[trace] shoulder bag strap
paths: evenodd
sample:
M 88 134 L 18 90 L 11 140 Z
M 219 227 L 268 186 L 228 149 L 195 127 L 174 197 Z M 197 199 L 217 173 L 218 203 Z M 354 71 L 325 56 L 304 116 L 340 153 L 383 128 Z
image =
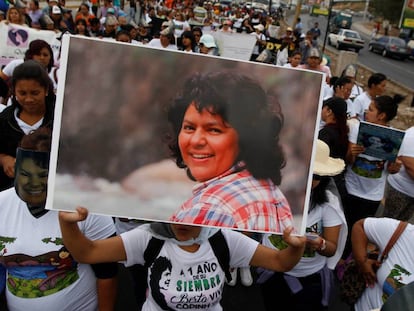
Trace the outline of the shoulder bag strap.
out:
M 389 252 L 402 233 L 405 229 L 408 224 L 407 222 L 401 221 L 400 222 L 398 226 L 394 232 L 388 243 L 385 248 L 380 258 L 379 262 L 382 263 L 387 257 Z

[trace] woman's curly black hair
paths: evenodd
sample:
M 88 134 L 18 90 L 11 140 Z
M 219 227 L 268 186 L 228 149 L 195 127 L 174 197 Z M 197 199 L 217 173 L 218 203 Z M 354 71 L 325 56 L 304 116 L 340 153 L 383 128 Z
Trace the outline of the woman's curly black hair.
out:
M 281 170 L 285 165 L 284 154 L 278 137 L 283 126 L 283 117 L 281 113 L 272 112 L 271 106 L 274 96 L 267 94 L 257 81 L 245 75 L 232 72 L 215 72 L 204 74 L 195 74 L 186 81 L 182 90 L 168 108 L 168 119 L 172 126 L 172 131 L 169 143 L 169 147 L 178 167 L 186 168 L 178 144 L 178 138 L 185 113 L 190 104 L 195 103 L 197 110 L 201 112 L 205 109 L 214 114 L 221 116 L 226 123 L 237 131 L 239 139 L 239 148 L 240 152 L 237 161 L 244 161 L 249 172 L 257 179 L 270 179 L 278 186 L 281 182 Z

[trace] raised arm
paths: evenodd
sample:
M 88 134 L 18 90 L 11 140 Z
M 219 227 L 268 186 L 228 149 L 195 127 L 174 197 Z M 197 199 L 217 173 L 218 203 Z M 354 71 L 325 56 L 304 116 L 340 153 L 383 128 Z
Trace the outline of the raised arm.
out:
M 114 262 L 126 260 L 126 252 L 122 240 L 120 236 L 116 236 L 101 240 L 95 240 L 93 241 L 84 236 L 84 235 L 79 229 L 77 222 L 87 219 L 88 211 L 86 208 L 78 207 L 75 212 L 59 212 L 59 221 L 62 233 L 63 241 L 65 246 L 76 260 L 82 263 L 94 264 L 95 263 Z
M 277 250 L 269 248 L 263 245 L 259 244 L 254 254 L 250 263 L 253 266 L 263 267 L 263 268 L 280 272 L 285 272 L 290 270 L 298 263 L 302 256 L 304 249 L 305 249 L 306 239 L 304 236 L 296 236 L 290 235 L 294 227 L 289 227 L 284 230 L 283 235 L 283 239 L 287 242 L 289 246 L 285 249 L 281 250 Z

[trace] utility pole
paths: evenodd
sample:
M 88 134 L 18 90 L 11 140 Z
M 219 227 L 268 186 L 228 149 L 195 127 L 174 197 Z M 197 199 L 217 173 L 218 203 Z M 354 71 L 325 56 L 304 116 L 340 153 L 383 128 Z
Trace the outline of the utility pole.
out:
M 327 27 L 326 30 L 324 40 L 323 42 L 322 53 L 324 53 L 326 45 L 326 43 L 330 28 L 330 20 L 332 16 L 333 0 L 331 0 L 329 4 L 328 13 Z
M 364 23 L 366 20 L 367 15 L 369 6 L 369 0 L 366 0 L 364 12 L 363 19 Z

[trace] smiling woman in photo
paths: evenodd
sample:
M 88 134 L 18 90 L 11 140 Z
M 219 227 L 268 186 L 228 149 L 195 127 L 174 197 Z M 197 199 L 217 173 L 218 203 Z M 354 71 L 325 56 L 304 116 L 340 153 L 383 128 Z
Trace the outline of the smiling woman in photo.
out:
M 186 201 L 170 220 L 177 222 L 263 231 L 282 232 L 284 228 L 292 223 L 292 215 L 288 202 L 278 186 L 281 182 L 281 170 L 285 164 L 284 154 L 279 142 L 279 134 L 283 124 L 283 115 L 271 112 L 274 98 L 269 96 L 257 81 L 243 75 L 236 75 L 224 72 L 205 74 L 196 74 L 188 79 L 182 91 L 168 109 L 168 117 L 173 129 L 169 146 L 178 167 L 186 169 L 188 176 L 199 183 L 193 190 L 193 197 Z

